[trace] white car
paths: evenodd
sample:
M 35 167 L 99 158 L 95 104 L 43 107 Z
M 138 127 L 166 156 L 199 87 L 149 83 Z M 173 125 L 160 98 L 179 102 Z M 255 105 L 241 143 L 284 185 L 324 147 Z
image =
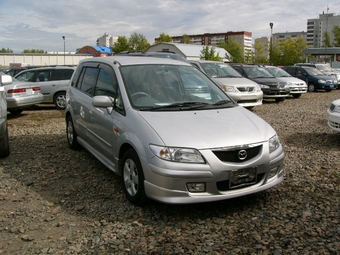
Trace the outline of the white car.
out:
M 333 101 L 330 107 L 327 111 L 327 115 L 328 123 L 329 127 L 335 131 L 340 132 L 340 99 L 336 99 L 338 100 Z
M 226 63 L 216 61 L 198 60 L 190 61 L 192 65 L 202 71 L 206 74 L 221 87 L 221 89 L 233 99 L 237 103 L 241 106 L 249 109 L 262 104 L 263 97 L 263 93 L 260 86 L 255 82 L 240 75 L 236 70 Z

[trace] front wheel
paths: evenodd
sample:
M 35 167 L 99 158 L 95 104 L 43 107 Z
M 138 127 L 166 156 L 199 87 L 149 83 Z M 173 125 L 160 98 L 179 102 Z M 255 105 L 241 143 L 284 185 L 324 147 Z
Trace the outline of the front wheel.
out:
M 57 109 L 62 110 L 64 110 L 66 107 L 66 92 L 59 92 L 55 95 L 54 99 L 54 103 Z
M 17 109 L 15 110 L 7 110 L 13 115 L 18 115 L 22 113 L 23 111 L 23 109 Z
M 128 149 L 125 153 L 122 159 L 122 173 L 123 189 L 126 196 L 129 201 L 134 204 L 139 206 L 144 204 L 147 202 L 147 198 L 145 194 L 144 183 L 144 176 L 142 167 L 139 158 L 137 154 L 133 149 Z
M 285 98 L 283 97 L 279 97 L 281 98 L 275 98 L 276 103 L 277 102 L 281 102 L 285 100 Z
M 308 86 L 308 91 L 310 92 L 314 92 L 315 90 L 315 85 L 313 83 L 309 83 Z
M 66 126 L 66 131 L 68 144 L 70 148 L 74 150 L 78 150 L 80 147 L 80 145 L 77 141 L 77 133 L 76 133 L 72 119 L 72 117 L 70 116 L 67 117 Z

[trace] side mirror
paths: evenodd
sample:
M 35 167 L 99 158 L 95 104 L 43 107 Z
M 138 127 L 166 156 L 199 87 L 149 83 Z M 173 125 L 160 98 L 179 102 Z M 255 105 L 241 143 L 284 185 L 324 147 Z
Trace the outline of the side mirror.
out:
M 13 82 L 12 77 L 12 76 L 6 74 L 2 74 L 1 77 L 1 83 L 4 87 L 4 85 L 8 85 L 12 83 Z

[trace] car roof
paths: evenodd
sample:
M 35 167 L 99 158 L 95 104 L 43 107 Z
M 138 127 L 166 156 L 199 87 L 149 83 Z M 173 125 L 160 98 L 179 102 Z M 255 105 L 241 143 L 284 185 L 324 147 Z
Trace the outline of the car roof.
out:
M 100 62 L 105 63 L 112 64 L 115 62 L 121 65 L 122 66 L 132 65 L 151 64 L 164 64 L 177 65 L 181 65 L 192 66 L 188 63 L 169 58 L 150 57 L 130 56 L 121 55 L 117 55 L 115 56 L 103 57 L 89 58 L 81 60 L 80 63 L 91 62 Z

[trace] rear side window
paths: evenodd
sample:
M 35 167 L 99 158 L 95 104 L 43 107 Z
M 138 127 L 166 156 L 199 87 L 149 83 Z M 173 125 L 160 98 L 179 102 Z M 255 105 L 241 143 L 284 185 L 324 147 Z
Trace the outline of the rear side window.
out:
M 33 71 L 27 71 L 29 72 L 25 72 L 20 74 L 15 78 L 21 81 L 24 81 L 35 82 L 34 77 L 35 72 Z
M 57 70 L 59 74 L 60 80 L 67 80 L 71 79 L 71 77 L 74 71 L 73 69 L 59 69 Z

